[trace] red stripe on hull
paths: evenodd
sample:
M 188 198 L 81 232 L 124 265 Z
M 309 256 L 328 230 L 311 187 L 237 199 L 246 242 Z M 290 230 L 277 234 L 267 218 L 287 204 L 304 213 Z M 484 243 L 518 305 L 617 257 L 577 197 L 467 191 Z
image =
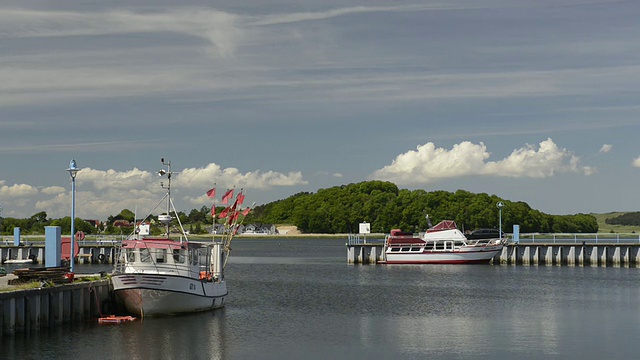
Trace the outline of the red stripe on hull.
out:
M 439 260 L 441 261 L 433 260 L 427 260 L 405 261 L 389 261 L 377 262 L 383 264 L 472 264 L 489 263 L 490 259 L 481 259 L 479 260 Z

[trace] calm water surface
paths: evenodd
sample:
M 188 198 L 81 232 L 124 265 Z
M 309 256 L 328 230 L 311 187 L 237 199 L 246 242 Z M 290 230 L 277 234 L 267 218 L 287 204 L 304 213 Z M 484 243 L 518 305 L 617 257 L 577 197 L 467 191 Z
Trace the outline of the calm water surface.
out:
M 192 315 L 145 320 L 121 325 L 99 325 L 94 321 L 3 338 L 0 358 L 13 359 L 304 359 L 593 359 L 637 359 L 640 334 L 640 268 L 536 267 L 476 265 L 347 265 L 344 240 L 234 240 L 232 257 L 227 268 L 227 278 L 230 294 L 225 309 Z M 96 272 L 99 265 L 82 265 L 76 272 Z

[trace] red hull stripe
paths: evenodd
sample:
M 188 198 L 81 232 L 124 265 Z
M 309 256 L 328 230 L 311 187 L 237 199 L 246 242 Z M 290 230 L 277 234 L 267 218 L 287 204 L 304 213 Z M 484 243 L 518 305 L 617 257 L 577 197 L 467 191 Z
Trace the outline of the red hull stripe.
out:
M 466 264 L 483 263 L 487 263 L 492 259 L 483 259 L 479 260 L 439 260 L 441 261 L 433 260 L 427 260 L 405 261 L 390 261 L 378 262 L 384 264 Z

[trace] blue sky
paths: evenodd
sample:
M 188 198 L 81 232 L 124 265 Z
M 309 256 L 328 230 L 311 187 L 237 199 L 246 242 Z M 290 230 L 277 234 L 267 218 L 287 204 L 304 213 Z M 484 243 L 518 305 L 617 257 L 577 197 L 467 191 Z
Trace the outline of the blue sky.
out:
M 27 217 L 44 210 L 52 218 L 70 215 L 70 178 L 65 169 L 73 158 L 82 169 L 77 178 L 77 216 L 102 219 L 127 207 L 143 213 L 153 207 L 163 194 L 156 172 L 161 169 L 160 158 L 171 160 L 174 172 L 173 193 L 179 211 L 212 205 L 204 192 L 215 184 L 218 189 L 245 188 L 248 203 L 262 204 L 305 191 L 374 179 L 394 181 L 400 188 L 488 193 L 513 201 L 523 201 L 545 213 L 558 214 L 640 210 L 640 101 L 640 3 L 633 1 L 543 0 L 377 1 L 373 0 L 319 1 L 262 0 L 208 1 L 67 1 L 61 2 L 4 0 L 0 6 L 0 203 L 4 217 Z

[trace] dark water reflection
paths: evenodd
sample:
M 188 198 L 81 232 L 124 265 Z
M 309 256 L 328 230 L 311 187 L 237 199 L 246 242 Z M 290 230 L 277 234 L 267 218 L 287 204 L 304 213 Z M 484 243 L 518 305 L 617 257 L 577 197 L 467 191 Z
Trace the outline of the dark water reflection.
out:
M 276 359 L 288 358 L 321 359 L 455 358 L 491 359 L 502 358 L 551 359 L 586 358 L 630 359 L 636 357 L 636 339 L 640 338 L 640 269 L 612 268 L 424 265 L 366 266 L 347 266 L 344 240 L 236 240 L 227 273 L 230 295 L 226 308 L 219 311 L 176 317 L 152 319 L 121 325 L 99 326 L 93 322 L 2 339 L 2 356 L 27 359 L 68 358 L 82 357 L 112 359 Z

